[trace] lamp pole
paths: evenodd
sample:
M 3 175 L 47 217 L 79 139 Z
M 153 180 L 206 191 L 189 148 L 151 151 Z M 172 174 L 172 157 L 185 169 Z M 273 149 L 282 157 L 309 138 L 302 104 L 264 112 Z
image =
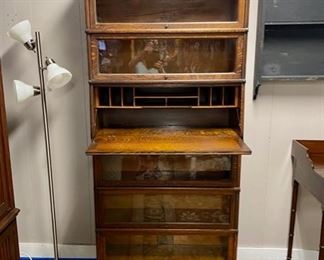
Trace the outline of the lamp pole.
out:
M 54 189 L 53 174 L 51 152 L 51 148 L 49 131 L 48 118 L 47 106 L 45 86 L 44 73 L 45 68 L 43 64 L 42 55 L 41 43 L 40 32 L 36 32 L 35 35 L 36 46 L 36 50 L 38 65 L 40 84 L 40 90 L 42 110 L 43 119 L 43 123 L 45 142 L 46 152 L 47 168 L 49 191 L 50 205 L 51 215 L 52 233 L 53 237 L 54 257 L 55 260 L 59 259 L 58 241 L 57 232 L 57 227 L 56 218 Z

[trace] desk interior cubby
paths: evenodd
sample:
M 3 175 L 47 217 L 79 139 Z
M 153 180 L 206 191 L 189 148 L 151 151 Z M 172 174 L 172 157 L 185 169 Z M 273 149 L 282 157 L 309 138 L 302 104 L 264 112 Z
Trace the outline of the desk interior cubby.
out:
M 99 109 L 112 108 L 162 108 L 238 108 L 240 105 L 240 87 L 236 86 L 220 86 L 176 87 L 119 87 L 101 86 L 95 88 L 95 107 Z
M 93 108 L 92 118 L 94 127 L 93 132 L 103 128 L 120 127 L 156 127 L 161 126 L 204 127 L 232 127 L 237 128 L 241 126 L 241 104 L 242 86 L 238 84 L 198 85 L 187 85 L 175 84 L 171 86 L 165 85 L 99 85 L 93 84 L 91 93 Z

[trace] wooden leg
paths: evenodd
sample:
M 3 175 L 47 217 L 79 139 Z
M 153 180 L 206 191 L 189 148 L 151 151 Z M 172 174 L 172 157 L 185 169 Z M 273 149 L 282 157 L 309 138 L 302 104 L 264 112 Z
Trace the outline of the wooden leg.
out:
M 322 219 L 321 234 L 320 246 L 319 255 L 319 260 L 324 260 L 324 208 L 322 205 Z
M 294 181 L 293 188 L 292 199 L 291 208 L 290 223 L 289 232 L 288 247 L 287 260 L 291 260 L 292 258 L 292 253 L 294 234 L 295 225 L 296 215 L 297 203 L 298 197 L 299 183 L 296 181 Z M 324 257 L 323 259 L 320 260 L 324 260 Z

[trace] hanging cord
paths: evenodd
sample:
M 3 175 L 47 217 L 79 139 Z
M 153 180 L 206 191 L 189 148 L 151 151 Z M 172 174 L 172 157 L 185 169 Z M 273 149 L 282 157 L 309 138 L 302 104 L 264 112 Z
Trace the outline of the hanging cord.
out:
M 31 256 L 29 254 L 22 252 L 22 256 L 25 256 L 29 258 L 29 260 L 33 260 Z

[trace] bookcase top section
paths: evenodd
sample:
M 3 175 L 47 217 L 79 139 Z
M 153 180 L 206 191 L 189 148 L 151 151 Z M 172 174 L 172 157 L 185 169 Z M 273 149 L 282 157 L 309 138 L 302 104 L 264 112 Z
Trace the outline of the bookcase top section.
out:
M 201 31 L 210 30 L 239 30 L 247 27 L 248 0 L 192 0 L 188 1 L 172 0 L 135 0 L 85 0 L 87 27 L 89 33 L 104 32 L 117 32 L 146 31 L 188 31 L 197 30 Z
M 184 128 L 166 127 L 164 128 L 143 128 L 121 129 L 103 129 L 98 131 L 92 143 L 87 150 L 87 155 L 126 155 L 135 154 L 141 155 L 168 154 L 172 155 L 181 154 L 224 154 L 243 155 L 252 153 L 239 136 L 233 129 L 225 128 Z

